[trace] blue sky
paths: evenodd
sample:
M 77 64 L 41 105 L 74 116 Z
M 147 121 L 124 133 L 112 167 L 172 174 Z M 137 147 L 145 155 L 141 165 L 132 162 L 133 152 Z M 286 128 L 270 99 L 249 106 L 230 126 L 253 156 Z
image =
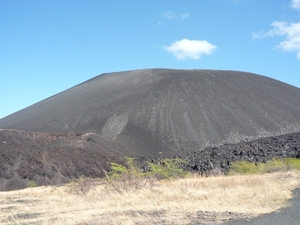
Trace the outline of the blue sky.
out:
M 1 101 L 0 118 L 26 107 L 102 73 L 148 68 L 212 69 L 236 70 L 256 73 L 282 81 L 300 88 L 300 0 L 174 0 L 170 1 L 142 0 L 25 0 L 0 0 L 0 97 Z

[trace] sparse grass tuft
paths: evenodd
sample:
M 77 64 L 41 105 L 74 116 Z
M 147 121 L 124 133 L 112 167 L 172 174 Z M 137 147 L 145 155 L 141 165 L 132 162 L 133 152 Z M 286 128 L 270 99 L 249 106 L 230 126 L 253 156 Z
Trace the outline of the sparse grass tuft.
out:
M 93 188 L 94 188 L 98 185 L 99 181 L 97 178 L 81 177 L 68 184 L 69 193 L 70 192 L 79 195 L 85 195 Z

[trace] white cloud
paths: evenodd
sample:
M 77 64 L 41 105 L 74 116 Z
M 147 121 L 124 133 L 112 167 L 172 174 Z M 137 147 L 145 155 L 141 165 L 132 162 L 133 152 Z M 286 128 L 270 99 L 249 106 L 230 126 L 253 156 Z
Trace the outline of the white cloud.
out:
M 300 21 L 299 23 L 295 23 L 287 24 L 284 22 L 276 22 L 272 24 L 275 28 L 274 32 L 278 35 L 285 35 L 286 37 L 286 39 L 280 43 L 277 47 L 285 51 L 293 51 L 297 52 L 297 57 L 300 61 Z
M 190 58 L 196 60 L 200 59 L 203 54 L 210 54 L 218 47 L 214 45 L 213 45 L 205 40 L 195 40 L 181 39 L 183 40 L 173 42 L 170 46 L 165 46 L 164 49 L 168 51 L 174 55 L 177 59 L 185 59 Z
M 252 33 L 252 38 L 255 39 L 262 38 L 267 36 L 267 34 L 262 32 L 261 30 L 260 32 L 256 33 Z
M 292 0 L 291 5 L 291 7 L 294 9 L 296 9 L 300 10 L 300 0 Z
M 170 20 L 179 19 L 184 20 L 189 17 L 189 13 L 188 12 L 181 14 L 171 11 L 168 11 L 162 15 L 164 17 Z
M 285 51 L 290 51 L 297 52 L 297 58 L 300 59 L 300 22 L 296 23 L 291 23 L 289 24 L 285 22 L 281 21 L 277 21 L 270 24 L 274 28 L 265 33 L 261 32 L 252 34 L 253 38 L 273 37 L 274 36 L 285 36 L 285 40 L 278 44 L 276 47 Z
M 183 13 L 185 14 L 181 14 L 180 16 L 182 20 L 183 20 L 189 17 L 189 13 Z
M 282 51 L 296 52 L 297 57 L 300 61 L 300 22 L 294 23 L 289 23 L 282 21 L 276 21 L 271 24 L 272 27 L 274 27 L 267 32 L 263 32 L 261 31 L 257 33 L 253 33 L 252 36 L 254 38 L 275 37 L 273 36 L 283 36 L 286 38 L 275 47 L 284 50 Z M 294 9 L 299 9 L 300 11 L 300 0 L 292 0 L 291 3 L 291 7 Z

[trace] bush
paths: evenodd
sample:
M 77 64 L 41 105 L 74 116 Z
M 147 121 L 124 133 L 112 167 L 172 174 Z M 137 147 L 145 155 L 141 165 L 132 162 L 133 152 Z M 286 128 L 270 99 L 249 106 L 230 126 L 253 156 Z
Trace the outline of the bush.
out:
M 287 166 L 284 161 L 284 160 L 276 158 L 271 160 L 266 163 L 261 163 L 256 165 L 261 168 L 262 173 L 270 173 L 274 172 L 285 171 L 289 170 Z
M 300 159 L 294 158 L 287 158 L 283 159 L 275 158 L 265 163 L 258 163 L 243 161 L 239 161 L 231 163 L 230 169 L 228 173 L 228 175 L 239 174 L 257 174 L 268 173 L 284 171 L 296 170 L 300 170 Z
M 94 178 L 84 177 L 84 176 L 77 179 L 76 179 L 68 185 L 69 191 L 72 193 L 79 195 L 85 195 L 93 188 L 97 186 L 98 180 L 95 178 Z
M 37 187 L 37 185 L 36 181 L 32 180 L 28 182 L 28 187 Z
M 185 161 L 179 158 L 169 159 L 165 159 L 161 160 L 158 164 L 151 163 L 149 162 L 147 163 L 149 167 L 149 172 L 143 172 L 135 165 L 134 160 L 133 158 L 127 158 L 127 167 L 124 166 L 113 162 L 109 164 L 111 164 L 111 171 L 107 173 L 106 173 L 108 180 L 113 180 L 120 179 L 125 176 L 126 177 L 155 177 L 158 179 L 171 179 L 176 178 L 183 177 L 188 173 L 183 169 L 182 169 L 186 163 Z
M 124 166 L 113 162 L 110 163 L 111 169 L 111 171 L 107 174 L 109 179 L 118 179 L 124 176 L 124 175 L 128 175 L 129 174 L 129 170 Z
M 231 163 L 230 169 L 228 173 L 228 175 L 241 174 L 255 174 L 259 173 L 258 168 L 255 164 L 255 163 L 244 161 L 239 161 Z
M 159 162 L 159 164 L 147 163 L 149 167 L 149 172 L 142 172 L 135 164 L 133 158 L 127 158 L 127 165 L 126 167 L 122 165 L 115 163 L 110 163 L 112 169 L 108 172 L 109 173 L 105 172 L 107 180 L 113 186 L 115 190 L 119 192 L 125 190 L 129 190 L 135 188 L 153 187 L 159 179 L 172 179 L 182 177 L 188 173 L 181 168 L 185 165 L 185 161 L 177 158 L 173 159 L 165 159 Z
M 122 165 L 112 162 L 110 164 L 110 169 L 112 169 L 108 172 L 104 171 L 108 182 L 111 184 L 115 191 L 119 192 L 126 191 L 127 191 L 133 188 L 137 189 L 140 188 L 147 187 L 151 187 L 155 185 L 156 180 L 152 177 L 148 176 L 140 171 L 140 170 L 134 163 L 134 159 L 132 158 L 127 158 L 127 160 L 126 167 Z
M 183 169 L 182 169 L 186 164 L 187 163 L 183 160 L 179 158 L 176 158 L 172 159 L 164 159 L 157 164 L 152 163 L 148 163 L 150 169 L 151 170 L 147 173 L 158 178 L 159 179 L 173 179 L 182 177 L 186 176 L 187 173 L 188 172 Z
M 288 169 L 291 170 L 300 170 L 300 159 L 296 158 L 287 158 L 283 160 L 287 166 Z
M 126 167 L 122 165 L 112 162 L 110 164 L 110 169 L 111 169 L 107 174 L 105 171 L 106 176 L 108 180 L 115 180 L 123 178 L 124 176 L 127 177 L 132 177 L 141 176 L 141 172 L 140 172 L 139 168 L 137 168 L 134 162 L 134 159 L 132 158 L 127 158 L 127 160 Z

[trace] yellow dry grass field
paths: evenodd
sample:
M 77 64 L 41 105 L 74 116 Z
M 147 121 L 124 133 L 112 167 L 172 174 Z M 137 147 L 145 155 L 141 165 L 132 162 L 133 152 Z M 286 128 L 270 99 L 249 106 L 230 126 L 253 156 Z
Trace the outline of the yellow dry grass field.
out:
M 140 188 L 127 188 L 110 184 L 101 180 L 86 193 L 80 192 L 75 184 L 56 187 L 37 187 L 7 192 L 0 192 L 0 224 L 75 224 L 79 225 L 88 224 L 188 224 L 194 219 L 200 220 L 199 211 L 215 212 L 214 218 L 203 218 L 203 224 L 219 224 L 232 214 L 226 212 L 243 213 L 240 215 L 253 216 L 271 212 L 286 206 L 292 195 L 291 191 L 300 185 L 300 171 L 292 171 L 260 175 L 236 176 L 202 177 L 197 176 L 169 181 L 158 181 L 154 184 Z

